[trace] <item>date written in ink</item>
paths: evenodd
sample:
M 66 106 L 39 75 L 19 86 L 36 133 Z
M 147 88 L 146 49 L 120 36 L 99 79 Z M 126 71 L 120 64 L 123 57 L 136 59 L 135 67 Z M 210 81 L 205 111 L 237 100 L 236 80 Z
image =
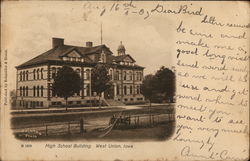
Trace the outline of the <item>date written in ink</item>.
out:
M 21 144 L 21 147 L 24 148 L 31 148 L 32 146 L 32 144 Z

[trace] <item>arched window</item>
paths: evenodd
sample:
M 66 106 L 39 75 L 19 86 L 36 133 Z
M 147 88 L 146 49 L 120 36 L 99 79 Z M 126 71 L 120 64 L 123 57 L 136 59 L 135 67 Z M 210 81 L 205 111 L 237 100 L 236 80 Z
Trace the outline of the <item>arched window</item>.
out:
M 41 79 L 43 79 L 43 69 L 42 67 L 40 73 L 41 71 Z
M 42 85 L 41 87 L 41 95 L 43 98 L 43 91 L 44 87 Z
M 130 72 L 130 80 L 133 80 L 133 75 L 131 71 Z
M 56 76 L 56 68 L 54 67 L 52 67 L 52 78 L 53 80 Z
M 137 72 L 137 80 L 139 80 L 139 72 Z
M 28 71 L 26 71 L 26 80 L 28 80 Z
M 121 86 L 117 85 L 117 95 L 121 94 L 120 93 L 120 87 Z
M 119 71 L 116 71 L 115 78 L 113 79 L 118 80 L 119 80 Z
M 26 96 L 28 96 L 28 86 L 26 86 Z
M 86 92 L 87 94 L 85 95 L 90 96 L 90 85 L 88 83 L 86 87 Z
M 26 75 L 24 70 L 23 73 L 23 81 L 25 81 L 25 75 Z
M 22 96 L 22 87 L 20 87 L 20 96 Z
M 124 93 L 123 91 L 124 95 L 127 95 L 127 88 L 128 87 L 124 86 Z
M 37 69 L 37 78 L 39 81 L 40 77 L 40 71 L 41 70 Z
M 134 87 L 130 86 L 130 94 L 133 94 L 133 88 Z
M 56 96 L 55 92 L 51 89 L 52 97 L 55 97 Z
M 80 76 L 81 75 L 80 70 L 81 69 L 76 69 L 77 74 Z
M 88 68 L 86 71 L 86 79 L 89 80 L 90 78 L 90 70 Z
M 61 68 L 59 66 L 56 70 L 56 75 L 57 75 Z
M 22 70 L 20 73 L 20 81 L 22 81 Z
M 27 96 L 24 94 L 26 94 L 26 90 L 24 86 L 23 89 L 23 96 Z
M 33 95 L 35 98 L 36 94 L 36 88 L 37 87 L 33 86 Z
M 126 80 L 126 71 L 124 71 L 123 74 L 123 80 Z
M 33 73 L 33 79 L 36 80 L 36 70 L 34 68 Z
M 39 86 L 37 86 L 37 96 L 39 96 Z
M 109 71 L 110 79 L 113 80 L 113 70 L 111 68 Z

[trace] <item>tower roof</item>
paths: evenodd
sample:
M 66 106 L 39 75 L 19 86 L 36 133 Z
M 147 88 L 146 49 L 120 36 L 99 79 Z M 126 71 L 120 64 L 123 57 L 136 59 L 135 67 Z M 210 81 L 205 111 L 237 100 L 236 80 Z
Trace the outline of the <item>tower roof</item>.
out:
M 125 50 L 125 48 L 123 44 L 122 45 L 122 41 L 120 41 L 120 45 L 119 45 L 117 50 L 120 51 L 121 50 Z

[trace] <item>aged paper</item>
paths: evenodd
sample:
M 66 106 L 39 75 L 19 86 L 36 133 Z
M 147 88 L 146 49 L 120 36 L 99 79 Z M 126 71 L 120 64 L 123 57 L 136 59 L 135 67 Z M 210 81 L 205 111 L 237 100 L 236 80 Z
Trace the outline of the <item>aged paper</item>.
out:
M 1 8 L 1 160 L 160 160 L 249 160 L 249 43 L 250 13 L 249 2 L 239 1 L 208 2 L 196 1 L 180 2 L 172 1 L 40 1 L 1 1 Z M 63 98 L 56 102 L 49 101 L 50 92 L 38 93 L 34 92 L 43 89 L 43 91 L 49 89 L 49 84 L 42 84 L 41 76 L 43 72 L 39 67 L 39 74 L 34 76 L 40 85 L 36 86 L 24 82 L 33 79 L 33 68 L 47 58 L 46 56 L 35 63 L 28 65 L 24 63 L 51 49 L 51 39 L 56 37 L 53 45 L 62 45 L 85 46 L 85 42 L 90 41 L 86 46 L 105 44 L 115 55 L 126 48 L 126 53 L 133 57 L 120 56 L 127 60 L 129 64 L 121 64 L 134 67 L 145 76 L 149 74 L 154 74 L 163 66 L 173 71 L 176 76 L 176 92 L 173 100 L 167 103 L 158 103 L 166 106 L 167 110 L 156 113 L 159 115 L 167 113 L 167 124 L 171 127 L 162 131 L 165 139 L 148 139 L 159 131 L 157 121 L 147 112 L 145 117 L 149 116 L 150 128 L 138 128 L 116 131 L 114 125 L 123 116 L 118 109 L 107 109 L 114 112 L 115 123 L 104 129 L 112 115 L 101 113 L 94 118 L 87 114 L 96 112 L 92 108 L 84 112 L 70 108 L 67 113 L 60 106 L 51 108 L 46 106 L 57 106 L 58 102 L 63 102 Z M 124 95 L 128 94 L 125 90 L 131 94 L 127 101 L 145 99 L 144 97 L 140 98 L 139 83 L 138 87 L 133 85 L 122 89 Z M 140 121 L 134 115 L 141 106 L 129 105 L 123 107 L 123 111 L 135 110 L 131 117 L 127 112 L 124 118 L 133 118 L 129 125 L 137 125 L 144 117 L 140 117 Z M 90 132 L 90 124 L 103 127 L 104 132 L 93 139 Z M 81 56 L 82 48 L 70 47 L 65 51 L 70 53 L 76 61 Z M 64 127 L 70 133 L 70 137 L 52 137 L 52 133 L 59 133 L 55 128 Z M 84 87 L 80 95 L 82 103 L 89 97 L 88 86 Z M 72 131 L 79 124 L 82 128 L 86 124 L 86 131 L 80 128 L 82 135 L 74 135 Z M 69 112 L 73 115 L 68 125 L 59 124 L 69 119 Z M 13 109 L 13 98 L 20 102 L 14 104 L 23 108 Z M 27 70 L 28 76 L 24 75 L 19 79 L 22 70 Z M 86 63 L 92 57 L 84 58 L 78 62 Z M 48 62 L 42 70 L 51 70 Z M 101 98 L 109 100 L 110 95 L 103 94 Z M 153 103 L 151 111 L 157 111 L 156 104 Z M 43 74 L 43 78 L 47 81 L 51 76 Z M 45 102 L 36 101 L 44 96 Z M 85 77 L 85 67 L 80 69 Z M 133 140 L 132 134 L 137 134 L 137 138 Z M 142 79 L 139 73 L 137 81 Z M 117 85 L 115 88 L 116 94 L 120 94 L 117 90 Z M 102 63 L 107 60 L 103 56 Z M 153 117 L 159 121 L 161 117 Z M 28 93 L 19 91 L 26 91 L 26 85 Z M 83 116 L 84 121 L 80 122 Z M 53 119 L 58 121 L 53 123 Z

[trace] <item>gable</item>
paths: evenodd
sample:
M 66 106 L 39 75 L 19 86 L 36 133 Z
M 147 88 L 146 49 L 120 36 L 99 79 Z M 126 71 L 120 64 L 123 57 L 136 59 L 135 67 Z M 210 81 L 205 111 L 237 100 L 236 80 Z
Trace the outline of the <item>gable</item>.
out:
M 134 61 L 130 58 L 132 57 L 126 56 L 124 59 L 125 62 L 129 62 L 132 63 Z
M 79 53 L 74 50 L 70 52 L 66 55 L 64 56 L 73 57 L 80 58 L 81 56 Z

